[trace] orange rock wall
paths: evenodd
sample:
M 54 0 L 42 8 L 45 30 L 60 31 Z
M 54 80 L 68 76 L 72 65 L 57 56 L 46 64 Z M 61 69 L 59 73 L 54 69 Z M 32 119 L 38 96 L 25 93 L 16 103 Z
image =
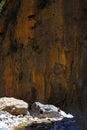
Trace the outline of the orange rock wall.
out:
M 71 1 L 67 0 L 67 2 L 62 0 L 21 0 L 13 1 L 9 0 L 11 2 L 7 1 L 0 20 L 0 96 L 11 96 L 22 99 L 26 101 L 31 104 L 35 101 L 41 101 L 42 103 L 47 102 L 55 104 L 62 107 L 66 106 L 66 104 L 76 102 L 77 98 L 73 98 L 78 90 L 78 84 L 81 67 L 80 64 L 81 50 L 84 45 L 82 45 L 83 37 L 83 32 L 82 34 L 83 28 L 83 21 L 81 24 L 81 18 L 85 17 L 82 11 L 81 4 L 78 0 L 73 0 Z M 67 102 L 68 99 L 68 103 Z

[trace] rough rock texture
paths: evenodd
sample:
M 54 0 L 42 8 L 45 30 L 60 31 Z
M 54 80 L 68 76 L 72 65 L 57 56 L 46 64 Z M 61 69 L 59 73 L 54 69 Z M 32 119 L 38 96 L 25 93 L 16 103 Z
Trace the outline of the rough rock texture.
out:
M 67 118 L 73 118 L 73 115 L 69 114 L 66 114 L 64 111 L 60 110 L 61 109 L 53 105 L 47 104 L 43 104 L 39 102 L 34 102 L 32 105 L 32 110 L 31 108 L 32 114 L 34 117 L 44 118 L 48 117 L 46 118 L 53 118 L 57 119 L 55 118 L 63 119 L 64 117 Z
M 29 115 L 23 115 L 25 116 L 21 115 L 13 115 L 8 112 L 4 111 L 1 111 L 0 114 L 0 130 L 18 130 L 20 129 L 16 129 L 20 127 L 22 128 L 23 126 L 27 126 L 26 125 L 31 123 L 36 121 Z M 15 128 L 16 126 L 17 128 Z
M 0 77 L 0 95 L 2 96 L 6 95 L 7 96 L 12 96 L 24 99 L 28 102 L 32 103 L 33 101 L 37 100 L 43 102 L 54 102 L 55 104 L 64 105 L 65 100 L 67 100 L 67 96 L 69 95 L 71 101 L 73 95 L 77 88 L 77 83 L 79 75 L 80 64 L 80 60 L 82 56 L 81 51 L 82 46 L 85 47 L 81 41 L 80 22 L 81 15 L 80 10 L 80 4 L 78 0 L 74 0 L 71 2 L 68 1 L 68 4 L 62 0 L 41 0 L 41 2 L 38 0 L 22 0 L 14 1 L 8 0 L 3 9 L 2 15 L 0 19 Z M 77 3 L 77 7 L 73 6 Z
M 2 97 L 4 98 L 0 98 L 0 110 L 3 110 L 9 112 L 11 114 L 18 115 L 22 115 L 20 114 L 24 115 L 28 114 L 28 104 L 27 103 L 23 101 L 18 99 L 12 98 Z
M 58 113 L 58 108 L 56 106 L 47 104 L 46 105 L 39 102 L 36 102 L 32 104 L 32 110 L 31 108 L 32 112 L 32 115 L 37 117 L 41 115 L 39 114 L 42 114 L 46 117 L 54 117 L 54 118 L 58 116 L 57 111 Z M 43 113 L 40 113 L 41 112 Z
M 87 110 L 87 66 L 86 68 L 87 62 L 87 19 L 87 4 L 86 0 L 53 0 L 6 0 L 6 3 L 3 9 L 2 14 L 0 18 L 0 96 L 12 96 L 23 99 L 32 104 L 36 100 L 42 102 L 42 103 L 47 102 L 57 105 L 61 107 L 68 107 L 70 110 L 69 106 L 73 107 L 78 113 L 79 118 L 83 120 L 82 124 L 84 125 L 85 120 L 82 111 L 86 116 Z

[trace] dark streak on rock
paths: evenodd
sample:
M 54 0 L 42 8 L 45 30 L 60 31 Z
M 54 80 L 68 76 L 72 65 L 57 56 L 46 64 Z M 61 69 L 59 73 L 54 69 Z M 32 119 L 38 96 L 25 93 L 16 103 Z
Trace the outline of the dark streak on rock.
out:
M 38 0 L 37 5 L 38 10 L 39 9 L 43 9 L 48 6 L 49 6 L 49 5 L 51 1 L 49 0 L 39 0 L 41 1 Z
M 27 17 L 30 19 L 34 19 L 35 18 L 35 14 L 32 14 Z

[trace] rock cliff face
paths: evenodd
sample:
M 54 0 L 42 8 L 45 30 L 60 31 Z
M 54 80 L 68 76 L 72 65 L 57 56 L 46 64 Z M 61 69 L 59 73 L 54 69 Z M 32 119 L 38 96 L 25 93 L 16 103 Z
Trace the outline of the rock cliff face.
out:
M 87 108 L 86 100 L 87 98 L 87 66 L 86 68 L 87 62 L 87 31 L 86 33 L 87 25 L 87 4 L 86 0 L 80 1 L 82 0 L 65 0 L 67 1 L 61 0 L 16 0 L 18 1 L 12 0 L 7 0 L 3 9 L 2 14 L 0 18 L 0 96 L 11 96 L 22 99 L 26 101 L 31 104 L 35 101 L 39 101 L 43 103 L 48 103 L 46 102 L 52 103 L 61 107 L 72 106 L 76 106 L 77 109 L 80 108 L 84 111 L 83 102 Z

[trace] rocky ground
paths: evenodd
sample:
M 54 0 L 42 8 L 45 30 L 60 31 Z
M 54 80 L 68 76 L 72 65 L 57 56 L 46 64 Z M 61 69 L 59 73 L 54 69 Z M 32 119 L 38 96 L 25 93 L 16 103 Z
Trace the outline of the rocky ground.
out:
M 19 125 L 19 124 L 23 122 L 27 122 L 31 120 L 31 117 L 27 115 L 23 116 L 24 115 L 17 115 L 19 116 L 13 115 L 5 111 L 1 111 L 3 112 L 0 112 L 0 130 L 13 130 L 14 127 Z
M 22 116 L 24 115 L 16 115 L 18 116 L 14 115 L 10 114 L 10 113 L 5 111 L 1 111 L 0 114 L 0 130 L 13 130 L 19 128 L 21 128 L 29 124 L 36 123 L 48 122 L 49 123 L 53 121 L 59 121 L 63 119 L 63 117 L 59 118 L 40 118 L 42 119 L 35 117 L 33 118 L 32 116 L 28 115 Z
M 66 114 L 64 111 L 60 110 L 55 106 L 53 105 L 45 105 L 38 102 L 35 102 L 32 106 L 32 117 L 30 114 L 28 110 L 28 104 L 25 102 L 24 101 L 13 98 L 12 98 L 2 97 L 4 98 L 0 98 L 0 130 L 18 130 L 16 129 L 21 128 L 28 125 L 33 124 L 38 124 L 38 123 L 40 124 L 44 122 L 49 123 L 57 121 L 63 121 L 61 120 L 65 117 L 68 118 L 72 118 L 74 117 L 70 114 Z M 59 110 L 58 112 L 57 109 Z

